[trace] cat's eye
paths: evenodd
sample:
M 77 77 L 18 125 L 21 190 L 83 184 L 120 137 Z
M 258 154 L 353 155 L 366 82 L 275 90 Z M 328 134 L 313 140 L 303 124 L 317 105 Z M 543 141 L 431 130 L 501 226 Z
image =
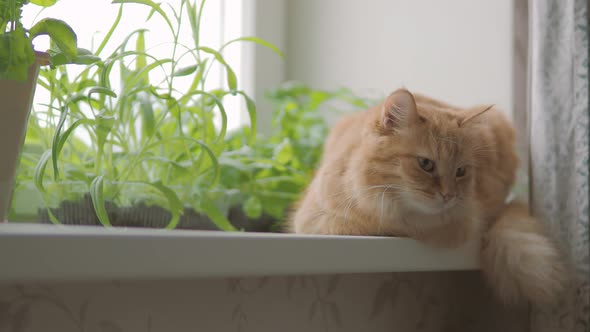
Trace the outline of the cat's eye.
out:
M 421 168 L 425 171 L 427 172 L 431 172 L 434 171 L 435 165 L 434 161 L 431 160 L 426 158 L 418 157 L 418 163 Z
M 457 167 L 456 173 L 456 177 L 462 177 L 466 174 L 466 170 L 465 167 L 459 167 L 458 169 Z

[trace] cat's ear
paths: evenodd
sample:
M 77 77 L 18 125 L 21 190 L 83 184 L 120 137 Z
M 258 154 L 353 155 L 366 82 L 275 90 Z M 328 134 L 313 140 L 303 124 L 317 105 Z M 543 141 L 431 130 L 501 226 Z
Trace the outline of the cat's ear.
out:
M 407 125 L 411 122 L 419 118 L 416 103 L 413 95 L 407 89 L 398 89 L 391 94 L 385 101 L 381 113 L 381 125 L 383 129 L 397 129 Z
M 491 109 L 495 106 L 493 103 L 492 105 L 482 106 L 476 107 L 466 112 L 465 113 L 459 121 L 459 127 L 462 127 L 470 121 L 475 118 Z

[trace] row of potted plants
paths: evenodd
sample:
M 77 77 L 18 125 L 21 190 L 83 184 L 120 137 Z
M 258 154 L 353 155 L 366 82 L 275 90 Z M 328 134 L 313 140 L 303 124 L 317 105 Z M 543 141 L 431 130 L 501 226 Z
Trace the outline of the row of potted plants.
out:
M 48 55 L 50 66 L 39 71 L 38 86 L 50 92 L 49 104 L 36 108 L 25 127 L 26 116 L 20 116 L 21 125 L 14 123 L 10 127 L 28 128 L 25 143 L 22 134 L 14 134 L 16 141 L 1 146 L 2 151 L 20 146 L 20 164 L 14 186 L 9 183 L 6 188 L 14 191 L 9 219 L 58 223 L 101 224 L 105 226 L 127 226 L 261 231 L 277 231 L 289 208 L 306 184 L 320 156 L 328 125 L 318 110 L 335 100 L 346 103 L 348 109 L 364 108 L 371 102 L 357 97 L 347 90 L 319 91 L 297 83 L 286 83 L 267 95 L 274 105 L 272 132 L 264 136 L 256 132 L 257 112 L 255 102 L 241 89 L 237 75 L 223 57 L 223 48 L 235 42 L 253 42 L 282 54 L 276 47 L 254 36 L 235 39 L 216 49 L 200 44 L 201 24 L 206 2 L 182 0 L 168 10 L 150 1 L 116 0 L 123 7 L 128 2 L 151 7 L 152 14 L 165 21 L 174 42 L 168 59 L 156 58 L 146 49 L 145 42 L 150 32 L 140 29 L 132 32 L 112 53 L 102 59 L 94 55 L 101 53 L 70 47 L 75 53 L 65 52 L 61 35 L 49 34 L 55 41 Z M 227 128 L 227 119 L 235 110 L 225 109 L 224 98 L 240 96 L 248 111 L 249 125 L 230 132 Z M 11 119 L 14 112 L 29 113 L 37 63 L 25 63 L 31 72 L 28 78 L 29 95 L 22 101 L 13 100 L 21 108 L 8 110 Z M 224 87 L 205 89 L 212 66 L 220 66 L 225 74 Z M 181 45 L 177 38 L 183 24 L 189 24 L 194 37 L 193 45 Z M 14 93 L 7 90 L 19 77 L 2 76 L 7 99 Z M 78 74 L 71 75 L 64 63 L 78 63 L 86 67 Z M 24 30 L 29 43 L 35 36 L 35 29 Z M 114 31 L 122 18 L 120 10 L 110 30 Z M 180 68 L 181 59 L 191 58 L 192 65 Z M 14 179 L 15 166 L 2 177 Z M 156 70 L 165 79 L 161 82 L 154 79 Z M 191 85 L 177 83 L 180 76 Z M 42 5 L 52 5 L 51 1 L 36 1 Z M 11 1 L 12 5 L 22 6 L 24 2 Z M 109 42 L 108 35 L 99 48 Z M 16 166 L 18 152 L 12 158 Z

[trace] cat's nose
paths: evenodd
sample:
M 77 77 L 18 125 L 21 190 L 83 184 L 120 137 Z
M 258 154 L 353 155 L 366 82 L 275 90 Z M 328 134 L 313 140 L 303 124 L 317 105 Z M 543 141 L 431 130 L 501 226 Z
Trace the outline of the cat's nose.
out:
M 456 195 L 454 193 L 446 192 L 439 192 L 439 193 L 442 198 L 444 202 L 447 202 L 455 198 Z

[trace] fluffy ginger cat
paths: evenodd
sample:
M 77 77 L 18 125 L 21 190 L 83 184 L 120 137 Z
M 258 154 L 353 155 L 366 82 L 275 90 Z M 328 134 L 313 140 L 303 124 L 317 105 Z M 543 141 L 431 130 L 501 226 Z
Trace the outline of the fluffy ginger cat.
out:
M 519 162 L 515 150 L 515 131 L 502 112 L 490 106 L 479 106 L 463 109 L 400 88 L 391 94 L 383 103 L 371 109 L 347 116 L 333 128 L 326 142 L 322 162 L 290 220 L 291 232 L 315 234 L 408 236 L 429 245 L 444 248 L 458 247 L 475 236 L 483 237 L 480 259 L 482 271 L 496 293 L 506 303 L 521 303 L 528 300 L 540 304 L 556 301 L 565 286 L 567 271 L 558 248 L 548 235 L 541 222 L 529 215 L 527 206 L 516 202 L 506 203 L 506 199 L 514 183 Z

